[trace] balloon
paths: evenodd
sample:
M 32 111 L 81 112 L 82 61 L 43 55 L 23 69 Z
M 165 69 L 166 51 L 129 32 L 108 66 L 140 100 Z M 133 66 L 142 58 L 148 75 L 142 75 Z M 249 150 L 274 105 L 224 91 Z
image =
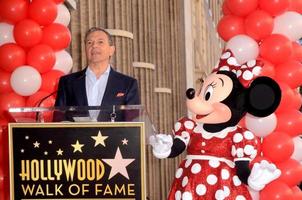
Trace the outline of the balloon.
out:
M 289 12 L 286 12 L 281 15 L 277 16 L 274 20 L 274 26 L 273 33 L 280 34 L 287 36 L 291 41 L 295 41 L 301 38 L 302 36 L 302 17 L 299 13 L 291 11 L 287 11 Z
M 42 81 L 41 90 L 49 92 L 53 92 L 57 90 L 58 86 L 58 82 L 60 77 L 64 75 L 64 73 L 60 71 L 56 70 L 52 70 L 42 75 Z
M 287 84 L 280 82 L 279 84 L 281 91 L 281 101 L 276 111 L 276 113 L 285 112 L 289 109 L 293 109 L 295 110 L 300 108 L 301 104 L 301 97 L 295 93 L 293 89 L 290 88 Z
M 63 50 L 55 53 L 56 59 L 55 65 L 54 65 L 53 69 L 61 71 L 65 74 L 68 74 L 72 68 L 73 64 L 73 62 L 72 58 L 68 52 L 64 50 Z
M 21 65 L 24 65 L 26 61 L 26 54 L 24 50 L 19 46 L 15 44 L 11 43 L 7 44 L 5 44 L 1 46 L 0 47 L 0 68 L 8 72 L 11 72 Z
M 63 24 L 61 25 L 68 26 L 70 22 L 71 17 L 70 14 L 70 13 L 66 6 L 62 4 L 59 4 L 57 7 L 58 13 L 56 19 L 55 18 L 54 23 Z
M 3 126 L 7 126 L 9 121 L 4 117 L 2 115 L 0 118 L 0 132 L 3 132 L 2 128 Z
M 256 10 L 247 16 L 245 20 L 245 30 L 247 34 L 248 35 L 254 39 L 256 40 L 260 40 L 268 36 L 272 33 L 274 24 L 274 21 L 271 15 L 270 15 L 266 12 L 262 10 Z
M 293 51 L 293 59 L 297 60 L 298 61 L 302 62 L 302 45 L 298 44 L 300 43 L 294 42 L 292 43 Z
M 270 15 L 275 16 L 279 15 L 286 11 L 286 10 L 289 6 L 289 0 L 260 0 L 259 3 L 259 7 L 263 10 L 269 13 Z
M 64 2 L 64 0 L 52 0 L 57 4 L 59 4 Z
M 276 66 L 276 80 L 278 81 L 287 83 L 291 88 L 296 88 L 302 85 L 302 64 L 298 61 L 293 60 L 289 60 L 289 61 L 282 63 Z
M 301 189 L 297 186 L 294 186 L 292 189 L 293 195 L 293 199 L 296 200 L 302 200 L 302 193 Z
M 19 67 L 12 73 L 10 82 L 13 89 L 17 94 L 24 96 L 28 96 L 33 94 L 38 91 L 41 85 L 41 76 L 39 72 L 34 68 L 32 66 L 28 66 L 24 65 Z
M 278 64 L 284 62 L 290 58 L 292 51 L 292 44 L 290 40 L 284 36 L 279 34 L 272 34 L 263 40 L 263 41 L 260 45 L 260 56 L 274 64 Z
M 43 107 L 50 107 L 54 106 L 55 100 L 54 96 L 51 96 L 47 97 L 47 96 L 51 94 L 48 92 L 43 91 L 39 91 L 34 94 L 30 96 L 29 97 L 26 102 L 26 106 L 29 107 L 38 107 L 36 106 Z M 46 97 L 48 98 L 44 100 L 42 100 Z
M 231 12 L 235 15 L 240 16 L 245 16 L 247 15 L 257 8 L 258 4 L 258 0 L 226 0 L 227 7 L 228 7 Z
M 275 69 L 274 65 L 264 59 L 260 58 L 258 58 L 259 61 L 260 59 L 263 64 L 262 69 L 260 73 L 261 76 L 265 76 L 270 77 L 274 79 L 275 75 Z
M 17 94 L 12 92 L 13 93 L 4 94 L 0 94 L 0 114 L 3 115 L 3 111 L 7 111 L 9 108 L 18 107 L 24 107 L 25 105 L 25 98 Z
M 27 55 L 27 64 L 34 67 L 36 69 L 41 73 L 43 73 L 47 72 L 51 70 L 55 63 L 55 53 L 51 47 L 47 45 L 41 44 L 39 45 L 37 45 L 30 49 Z
M 244 34 L 244 20 L 240 17 L 239 17 L 232 15 L 226 15 L 228 16 L 224 16 L 219 22 L 217 26 L 217 29 L 218 33 L 223 40 L 226 41 L 227 41 L 234 36 L 238 35 L 239 34 Z
M 0 46 L 7 43 L 15 43 L 15 41 L 13 35 L 13 26 L 9 24 L 2 22 L 0 24 Z
M 286 112 L 278 113 L 276 113 L 277 119 L 278 121 L 276 131 L 279 131 L 286 132 L 289 136 L 294 137 L 298 136 L 302 131 L 302 113 L 297 110 L 288 109 Z
M 301 136 L 298 136 L 293 138 L 294 146 L 294 151 L 291 157 L 293 159 L 294 159 L 298 161 L 302 161 L 302 140 Z
M 257 42 L 250 37 L 246 35 L 238 35 L 233 37 L 227 42 L 226 47 L 226 49 L 230 49 L 234 55 L 240 65 L 244 63 L 251 60 L 256 59 L 259 53 L 259 48 Z
M 222 9 L 223 15 L 227 15 L 231 14 L 231 12 L 227 5 L 226 0 L 225 0 L 222 5 Z
M 246 128 L 248 129 L 256 135 L 256 136 L 261 137 L 265 137 L 271 133 L 272 132 L 273 132 L 276 127 L 277 123 L 277 119 L 274 113 L 266 117 L 256 117 L 252 115 L 248 114 L 246 115 L 245 120 Z
M 302 14 L 302 0 L 290 0 L 289 9 L 287 10 L 292 11 L 294 11 L 299 13 Z
M 3 93 L 13 92 L 12 91 L 12 89 L 10 85 L 10 80 L 11 74 L 6 72 L 2 70 L 0 70 L 0 94 Z
M 20 46 L 27 47 L 31 47 L 38 44 L 41 41 L 42 37 L 42 31 L 39 24 L 34 21 L 29 19 L 26 19 L 19 22 L 15 25 L 14 32 L 14 37 L 16 41 Z
M 302 179 L 302 165 L 296 160 L 290 159 L 286 161 L 278 164 L 277 163 L 277 168 L 281 170 L 281 176 L 277 179 L 285 183 L 289 186 L 292 187 L 299 184 Z
M 43 26 L 49 25 L 49 24 L 53 23 L 57 16 L 57 6 L 53 0 L 36 0 L 32 1 L 29 7 L 29 18 L 30 18 L 35 21 L 39 24 Z
M 46 44 L 50 46 L 56 51 L 61 50 L 67 48 L 71 40 L 71 36 L 68 28 L 61 24 L 54 23 L 44 28 L 43 31 L 42 43 Z
M 293 193 L 291 189 L 284 183 L 280 181 L 276 180 L 267 185 L 264 189 L 260 191 L 260 199 L 263 200 L 293 200 Z
M 268 158 L 273 162 L 281 162 L 286 160 L 289 159 L 292 154 L 294 150 L 294 145 L 293 141 L 290 136 L 282 132 L 273 132 L 263 139 L 262 148 L 263 156 L 267 157 Z
M 29 4 L 29 1 L 27 0 L 1 0 L 0 3 L 0 11 L 2 19 L 3 20 L 8 22 L 12 24 L 14 24 L 26 18 Z

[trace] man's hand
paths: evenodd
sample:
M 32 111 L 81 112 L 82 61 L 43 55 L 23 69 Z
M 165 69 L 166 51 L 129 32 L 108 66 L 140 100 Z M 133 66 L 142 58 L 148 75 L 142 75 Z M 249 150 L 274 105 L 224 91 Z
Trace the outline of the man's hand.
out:
M 271 163 L 269 163 L 265 160 L 263 160 L 259 163 L 255 163 L 251 171 L 251 173 L 249 177 L 248 178 L 248 183 L 249 187 L 256 191 L 260 191 L 261 190 L 269 183 L 276 179 L 281 175 L 281 171 L 278 169 L 277 169 L 275 165 Z
M 171 151 L 171 148 L 173 144 L 173 139 L 171 135 L 161 134 L 156 134 L 158 135 L 153 135 L 149 137 L 149 142 L 153 148 L 153 155 L 158 158 L 163 159 L 161 158 L 166 158 L 170 155 Z

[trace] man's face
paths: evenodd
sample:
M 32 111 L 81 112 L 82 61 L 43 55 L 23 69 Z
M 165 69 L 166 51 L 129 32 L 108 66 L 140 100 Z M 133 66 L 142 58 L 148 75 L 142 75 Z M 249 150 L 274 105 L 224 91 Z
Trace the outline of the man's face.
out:
M 86 54 L 88 62 L 89 63 L 96 63 L 109 62 L 110 58 L 113 54 L 115 50 L 115 48 L 114 46 L 110 46 L 108 37 L 105 32 L 100 31 L 96 31 L 91 33 L 87 36 L 87 37 L 85 45 L 86 50 Z

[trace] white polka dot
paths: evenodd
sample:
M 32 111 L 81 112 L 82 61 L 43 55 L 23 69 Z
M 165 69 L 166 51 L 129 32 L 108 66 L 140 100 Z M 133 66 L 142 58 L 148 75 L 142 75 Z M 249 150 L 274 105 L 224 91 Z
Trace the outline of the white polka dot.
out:
M 177 169 L 175 176 L 176 178 L 180 178 L 182 176 L 183 170 L 184 169 L 181 168 Z
M 237 151 L 237 156 L 238 158 L 242 158 L 244 156 L 244 152 L 243 148 L 238 148 Z
M 251 155 L 250 157 L 253 159 L 257 156 L 257 150 L 254 149 L 254 150 Z
M 234 158 L 236 154 L 236 149 L 235 145 L 232 145 L 231 153 Z
M 230 176 L 230 174 L 228 170 L 226 169 L 222 169 L 221 174 L 221 176 L 223 180 L 227 180 Z
M 237 72 L 237 70 L 233 69 L 232 72 L 236 74 Z
M 235 200 L 245 200 L 247 199 L 243 196 L 242 195 L 238 195 Z
M 220 164 L 220 162 L 219 161 L 214 159 L 210 159 L 209 161 L 209 165 L 214 168 L 217 168 Z
M 184 192 L 182 196 L 182 200 L 192 200 L 193 198 L 191 193 L 189 192 Z
M 188 168 L 192 162 L 192 159 L 187 159 L 185 163 L 185 168 Z
M 191 171 L 194 175 L 195 174 L 199 173 L 201 171 L 201 167 L 200 164 L 196 163 L 192 166 Z
M 190 134 L 186 131 L 182 131 L 181 136 L 185 141 L 187 144 L 190 138 Z
M 256 64 L 256 60 L 251 60 L 247 62 L 247 66 L 250 67 L 254 67 Z
M 233 57 L 231 57 L 227 59 L 227 63 L 230 65 L 236 65 L 237 63 L 236 59 Z
M 178 191 L 176 191 L 175 196 L 175 200 L 181 200 L 181 193 L 178 189 Z
M 246 65 L 242 65 L 241 68 L 242 69 L 246 69 L 248 67 Z
M 263 69 L 259 66 L 257 66 L 253 68 L 252 73 L 257 76 L 260 75 L 260 74 L 262 70 Z
M 207 144 L 204 142 L 202 142 L 202 146 L 205 146 Z
M 241 182 L 238 176 L 236 175 L 234 176 L 233 177 L 233 182 L 235 186 L 237 186 L 241 185 Z
M 243 137 L 241 133 L 236 133 L 233 137 L 233 141 L 236 143 L 238 143 L 242 141 L 243 139 Z
M 222 54 L 221 59 L 226 59 L 230 57 L 231 55 L 231 53 L 229 52 L 224 52 L 226 53 Z
M 244 148 L 244 153 L 247 155 L 251 155 L 254 151 L 254 147 L 251 145 L 246 145 Z
M 201 153 L 205 153 L 205 150 L 201 150 Z
M 237 70 L 236 74 L 238 78 L 239 77 L 242 75 L 242 71 L 241 70 Z
M 179 129 L 181 128 L 181 123 L 180 122 L 176 122 L 174 126 L 174 129 L 176 132 L 180 130 Z
M 206 193 L 206 186 L 204 184 L 200 184 L 198 185 L 197 185 L 196 189 L 196 193 L 200 196 L 207 194 Z
M 185 128 L 190 129 L 190 130 L 193 129 L 194 125 L 195 124 L 191 121 L 186 121 L 184 124 Z
M 243 72 L 243 76 L 242 76 L 244 80 L 251 80 L 253 77 L 253 73 L 251 71 L 247 70 Z
M 227 66 L 222 66 L 222 68 L 221 66 L 219 70 L 222 71 L 229 71 L 231 69 Z
M 215 193 L 215 199 L 218 200 L 224 200 L 225 197 L 224 192 L 223 190 L 217 190 Z
M 245 131 L 244 133 L 244 137 L 248 140 L 250 140 L 254 138 L 254 134 L 253 133 L 249 131 Z
M 188 178 L 189 177 L 185 176 L 182 181 L 182 187 L 185 187 L 188 183 Z
M 201 126 L 196 126 L 193 131 L 195 133 L 201 133 L 203 130 Z
M 216 184 L 217 180 L 217 177 L 215 175 L 211 174 L 207 176 L 207 183 L 211 185 L 212 185 Z
M 223 186 L 224 190 L 225 197 L 226 197 L 230 195 L 230 191 L 229 187 L 225 186 Z

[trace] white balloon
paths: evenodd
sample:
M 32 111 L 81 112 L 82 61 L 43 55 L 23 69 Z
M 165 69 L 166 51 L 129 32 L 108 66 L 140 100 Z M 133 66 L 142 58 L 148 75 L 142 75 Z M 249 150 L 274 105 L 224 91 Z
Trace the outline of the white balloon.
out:
M 272 114 L 266 117 L 256 117 L 252 115 L 248 114 L 246 115 L 245 120 L 245 124 L 247 128 L 257 136 L 260 137 L 264 137 L 268 135 L 275 130 L 277 123 L 277 119 L 275 114 L 273 112 Z
M 1 22 L 0 25 L 0 46 L 7 43 L 15 43 L 14 37 L 13 34 L 13 30 L 14 26 L 7 23 Z
M 226 45 L 226 49 L 230 49 L 234 55 L 237 60 L 238 63 L 241 64 L 245 63 L 248 61 L 253 60 L 257 58 L 259 53 L 259 47 L 257 42 L 252 38 L 246 35 L 240 34 L 242 35 L 237 35 L 233 37 L 228 41 Z
M 67 7 L 63 4 L 59 4 L 58 6 L 57 4 L 57 11 L 58 9 L 56 20 L 55 18 L 54 23 L 58 23 L 64 25 L 64 26 L 68 26 L 70 22 L 71 17 L 70 14 L 70 13 Z
M 291 158 L 301 162 L 302 160 L 302 138 L 299 136 L 293 138 L 294 146 L 294 151 L 291 157 Z
M 73 61 L 71 56 L 67 51 L 63 50 L 62 50 L 55 53 L 56 59 L 55 65 L 54 65 L 53 69 L 55 69 L 61 71 L 66 74 L 68 74 L 72 68 L 73 64 Z
M 284 13 L 276 17 L 275 16 L 274 23 L 273 33 L 280 34 L 281 34 L 287 37 L 292 41 L 295 41 L 301 38 L 302 36 L 302 15 L 296 12 L 291 11 L 285 12 Z
M 25 65 L 19 67 L 14 70 L 11 76 L 10 81 L 11 86 L 16 93 L 22 96 L 29 96 L 35 93 L 40 89 L 42 80 L 40 73 L 34 68 L 34 67 Z

